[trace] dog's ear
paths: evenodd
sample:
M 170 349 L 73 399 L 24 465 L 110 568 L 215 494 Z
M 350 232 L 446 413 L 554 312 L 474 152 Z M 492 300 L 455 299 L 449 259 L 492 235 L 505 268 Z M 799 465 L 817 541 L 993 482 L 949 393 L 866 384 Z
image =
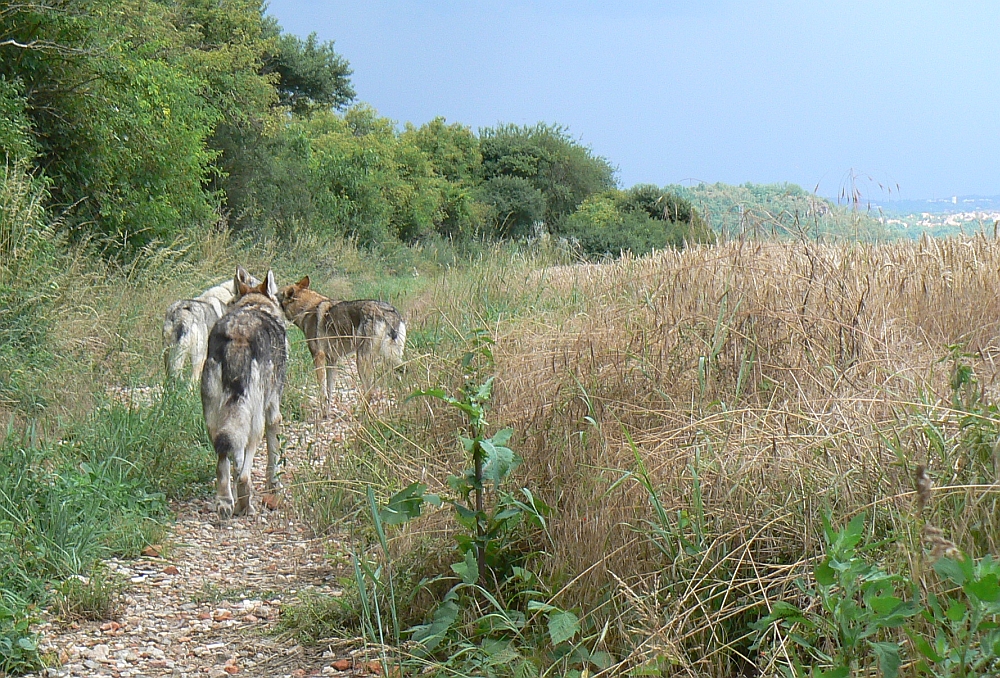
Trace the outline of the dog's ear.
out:
M 234 289 L 237 297 L 243 296 L 253 289 L 251 282 L 252 277 L 244 267 L 240 265 L 238 265 L 233 281 L 234 285 Z
M 252 287 L 250 283 L 250 275 L 244 267 L 240 266 L 236 266 L 236 275 L 233 276 L 233 288 L 236 292 L 236 297 L 241 297 L 248 292 L 249 292 Z
M 308 275 L 306 275 L 299 281 L 294 286 L 301 290 L 308 289 L 310 284 L 310 279 Z
M 277 299 L 278 288 L 273 271 L 268 270 L 264 283 L 261 286 L 261 292 L 265 294 L 273 299 Z

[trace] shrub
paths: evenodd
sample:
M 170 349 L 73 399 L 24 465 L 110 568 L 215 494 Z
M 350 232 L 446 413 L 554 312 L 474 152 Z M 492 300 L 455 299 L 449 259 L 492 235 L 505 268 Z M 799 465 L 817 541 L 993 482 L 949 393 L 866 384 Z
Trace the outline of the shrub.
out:
M 611 191 L 590 197 L 568 218 L 563 222 L 559 230 L 562 235 L 576 239 L 585 254 L 615 256 L 626 250 L 638 256 L 656 249 L 681 248 L 687 243 L 713 241 L 712 233 L 686 200 L 649 185 L 640 185 L 626 191 Z
M 490 208 L 493 227 L 493 236 L 499 238 L 524 237 L 530 234 L 533 224 L 543 218 L 545 211 L 545 196 L 526 179 L 521 177 L 501 175 L 488 180 L 477 189 L 475 198 Z

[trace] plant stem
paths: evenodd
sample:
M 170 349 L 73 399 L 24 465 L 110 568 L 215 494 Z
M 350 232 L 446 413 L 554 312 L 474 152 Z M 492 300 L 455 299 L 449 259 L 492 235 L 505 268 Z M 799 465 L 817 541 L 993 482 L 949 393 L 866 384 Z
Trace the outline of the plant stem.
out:
M 474 463 L 476 506 L 477 517 L 476 521 L 477 539 L 477 560 L 480 584 L 485 583 L 486 569 L 484 538 L 485 534 L 481 518 L 484 510 L 483 501 L 483 451 L 477 439 L 474 449 Z

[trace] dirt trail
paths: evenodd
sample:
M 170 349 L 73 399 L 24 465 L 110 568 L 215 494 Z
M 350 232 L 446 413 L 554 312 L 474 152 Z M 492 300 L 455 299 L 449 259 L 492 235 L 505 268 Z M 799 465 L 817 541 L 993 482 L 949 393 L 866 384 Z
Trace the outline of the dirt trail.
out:
M 286 494 L 273 511 L 261 505 L 266 455 L 262 448 L 255 457 L 254 482 L 257 515 L 219 522 L 211 498 L 202 497 L 172 505 L 176 518 L 161 549 L 148 549 L 142 559 L 128 561 L 112 560 L 105 565 L 129 581 L 126 610 L 115 621 L 66 623 L 51 617 L 39 625 L 42 651 L 59 658 L 60 665 L 33 675 L 55 677 L 110 676 L 118 678 L 170 676 L 224 678 L 232 675 L 277 678 L 371 675 L 379 667 L 365 660 L 360 644 L 350 639 L 306 647 L 274 633 L 282 608 L 292 603 L 306 590 L 339 596 L 338 579 L 348 572 L 349 562 L 336 536 L 317 538 L 297 519 Z M 333 442 L 342 441 L 354 424 L 352 413 L 356 398 L 352 380 L 346 375 L 338 381 L 339 402 L 335 400 L 329 418 L 319 423 L 287 422 L 283 428 L 285 485 L 294 482 L 295 468 L 322 463 Z

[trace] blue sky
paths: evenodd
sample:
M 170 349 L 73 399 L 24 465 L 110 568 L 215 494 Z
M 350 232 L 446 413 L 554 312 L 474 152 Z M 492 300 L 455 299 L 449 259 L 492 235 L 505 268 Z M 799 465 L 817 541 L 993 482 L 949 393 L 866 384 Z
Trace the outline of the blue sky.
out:
M 476 128 L 501 123 L 557 122 L 617 167 L 620 183 L 793 182 L 833 197 L 856 175 L 855 183 L 867 199 L 941 197 L 956 194 L 1000 195 L 1000 2 L 868 2 L 679 0 L 662 2 L 366 1 L 271 0 L 268 10 L 288 32 L 336 41 L 336 49 L 351 62 L 357 96 L 397 122 L 420 124 L 438 116 Z

